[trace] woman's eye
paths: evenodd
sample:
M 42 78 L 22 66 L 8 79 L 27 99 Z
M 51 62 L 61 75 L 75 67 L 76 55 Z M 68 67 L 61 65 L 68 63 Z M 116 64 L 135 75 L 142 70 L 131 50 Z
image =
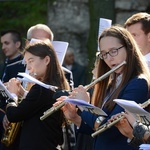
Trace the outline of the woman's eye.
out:
M 110 53 L 116 53 L 116 49 L 112 50 L 111 49 Z
M 27 62 L 29 63 L 29 64 L 33 62 L 33 60 L 31 60 Z

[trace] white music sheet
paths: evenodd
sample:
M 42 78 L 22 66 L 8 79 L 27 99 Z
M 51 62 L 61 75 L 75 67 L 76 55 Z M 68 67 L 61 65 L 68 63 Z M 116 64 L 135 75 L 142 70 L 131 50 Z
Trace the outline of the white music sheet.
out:
M 101 109 L 91 104 L 90 104 L 83 100 L 79 99 L 73 99 L 67 98 L 65 101 L 69 103 L 71 103 L 75 105 L 80 106 L 79 109 L 81 106 L 83 110 L 88 111 L 95 114 L 103 116 L 107 116 L 107 114 Z
M 20 80 L 30 82 L 36 84 L 37 84 L 48 89 L 50 89 L 54 91 L 57 89 L 59 89 L 55 86 L 49 85 L 42 82 L 33 77 L 26 73 L 18 73 L 18 75 L 23 77 L 24 78 Z
M 145 116 L 148 120 L 150 120 L 150 116 L 149 112 L 145 111 L 141 106 L 134 101 L 125 100 L 121 99 L 114 99 L 113 101 L 115 102 L 123 108 L 128 111 L 134 114 L 137 114 L 141 116 Z
M 0 81 L 0 90 L 4 91 L 8 98 L 12 99 L 16 101 L 18 98 L 16 97 L 17 96 L 9 92 L 5 85 L 3 84 L 1 80 Z
M 98 37 L 100 36 L 104 29 L 111 27 L 112 21 L 112 20 L 104 18 L 100 18 L 99 20 L 99 24 Z M 99 42 L 98 45 L 98 51 L 100 51 L 99 46 Z
M 52 41 L 52 44 L 57 55 L 59 61 L 61 65 L 62 65 L 62 64 L 64 60 L 65 55 L 68 48 L 69 43 L 68 42 L 58 41 Z
M 52 44 L 56 53 L 56 54 L 61 65 L 62 65 L 62 64 L 64 60 L 65 55 L 69 44 L 68 42 L 60 41 L 52 41 Z M 32 38 L 30 42 L 31 43 L 33 43 L 38 42 L 43 40 L 39 39 Z
M 150 144 L 141 144 L 139 150 L 150 150 Z

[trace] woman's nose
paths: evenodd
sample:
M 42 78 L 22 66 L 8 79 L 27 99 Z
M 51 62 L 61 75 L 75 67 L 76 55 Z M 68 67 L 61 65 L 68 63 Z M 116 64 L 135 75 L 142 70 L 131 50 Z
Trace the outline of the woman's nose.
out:
M 26 68 L 27 70 L 31 70 L 31 66 L 28 64 L 26 64 Z

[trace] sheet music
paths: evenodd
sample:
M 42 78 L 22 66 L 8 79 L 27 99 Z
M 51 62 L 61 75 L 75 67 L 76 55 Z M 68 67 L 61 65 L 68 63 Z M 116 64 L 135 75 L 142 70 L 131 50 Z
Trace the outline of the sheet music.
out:
M 1 92 L 5 92 L 6 95 L 9 100 L 9 98 L 15 100 L 16 102 L 17 98 L 17 97 L 12 94 L 8 91 L 6 87 L 2 82 L 0 79 L 0 88 Z
M 140 148 L 139 150 L 150 150 L 150 144 L 142 144 L 141 143 Z
M 104 29 L 111 27 L 112 21 L 112 20 L 104 18 L 100 18 L 99 21 L 99 25 L 98 38 L 100 36 Z M 99 46 L 99 42 L 98 45 L 98 51 L 100 51 Z
M 50 89 L 54 91 L 58 88 L 55 86 L 49 85 L 42 82 L 38 80 L 26 73 L 19 73 L 17 74 L 25 78 L 22 79 L 22 80 L 36 84 L 37 84 L 48 89 Z
M 78 106 L 82 107 L 83 110 L 88 111 L 90 112 L 98 115 L 107 116 L 107 114 L 101 109 L 91 104 L 90 104 L 83 100 L 77 99 L 73 99 L 67 98 L 65 101 L 69 103 L 71 103 Z
M 141 106 L 134 101 L 125 100 L 121 99 L 114 99 L 116 100 L 112 100 L 115 102 L 123 108 L 128 111 L 134 114 L 137 114 L 141 116 L 145 116 L 148 120 L 150 120 L 150 116 L 149 112 L 145 111 Z
M 68 42 L 56 41 L 52 41 L 52 44 L 54 48 L 57 55 L 59 61 L 62 66 L 63 60 L 64 62 L 64 58 L 66 54 L 66 53 L 69 43 Z
M 52 41 L 52 44 L 56 53 L 56 54 L 61 65 L 62 65 L 62 64 L 64 60 L 65 55 L 69 44 L 68 42 L 60 41 Z M 43 40 L 32 38 L 30 42 L 31 43 L 33 43 L 38 42 Z

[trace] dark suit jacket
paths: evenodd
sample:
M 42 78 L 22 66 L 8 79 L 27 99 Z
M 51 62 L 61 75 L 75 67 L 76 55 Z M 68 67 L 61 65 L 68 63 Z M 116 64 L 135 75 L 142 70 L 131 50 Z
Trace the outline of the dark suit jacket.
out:
M 85 85 L 86 83 L 86 68 L 83 66 L 82 66 L 79 64 L 75 62 L 74 62 L 72 66 L 72 69 L 71 69 L 73 76 L 74 87 L 78 87 L 80 85 Z M 64 67 L 66 66 L 64 65 L 63 65 Z
M 127 144 L 127 138 L 122 135 L 117 128 L 114 126 L 100 134 L 96 137 L 94 139 L 94 143 L 93 150 L 132 150 L 135 148 L 133 148 Z M 146 80 L 141 78 L 134 78 L 125 86 L 122 89 L 118 97 L 118 99 L 132 100 L 138 103 L 142 103 L 146 101 L 148 98 L 148 86 Z M 89 134 L 93 133 L 94 124 L 97 117 L 97 116 L 85 111 L 83 111 L 81 115 L 82 119 L 82 123 L 80 127 L 79 132 L 83 132 Z M 114 115 L 123 111 L 124 111 L 117 103 L 112 111 L 108 111 L 107 109 L 103 109 L 108 115 L 104 121 L 103 123 L 106 123 L 108 119 L 110 119 L 112 115 Z
M 6 63 L 5 65 L 5 69 L 4 67 L 3 72 L 4 70 L 2 80 L 4 82 L 8 82 L 9 80 L 10 79 L 14 77 L 17 77 L 18 72 L 25 72 L 25 66 L 26 65 L 22 64 L 23 57 L 24 56 L 20 55 L 19 56 L 11 60 L 8 60 L 4 63 Z
M 20 55 L 19 56 L 11 60 L 6 59 L 8 60 L 4 61 L 6 62 L 0 65 L 0 79 L 4 82 L 8 82 L 9 80 L 10 79 L 14 77 L 17 77 L 18 72 L 25 72 L 25 65 L 22 64 L 22 61 L 23 57 L 24 56 Z M 4 113 L 0 111 L 0 137 L 2 137 L 4 130 L 2 125 L 2 121 L 4 116 Z M 4 98 L 0 93 L 0 108 L 4 110 L 5 110 L 6 102 L 6 98 Z
M 2 79 L 5 67 L 5 63 L 1 63 L 3 64 L 0 64 L 0 79 Z
M 56 112 L 41 122 L 40 118 L 44 112 L 51 107 L 55 101 L 56 100 L 51 97 L 53 96 L 53 92 L 49 90 L 38 85 L 34 85 L 29 92 L 25 99 L 23 99 L 21 103 L 16 107 L 11 106 L 7 108 L 7 115 L 10 122 L 18 122 L 23 121 L 23 124 L 21 130 L 20 146 L 20 150 L 56 150 L 56 146 L 59 144 L 62 144 L 63 140 L 62 137 L 62 127 L 61 129 L 62 121 L 62 113 L 60 110 Z

